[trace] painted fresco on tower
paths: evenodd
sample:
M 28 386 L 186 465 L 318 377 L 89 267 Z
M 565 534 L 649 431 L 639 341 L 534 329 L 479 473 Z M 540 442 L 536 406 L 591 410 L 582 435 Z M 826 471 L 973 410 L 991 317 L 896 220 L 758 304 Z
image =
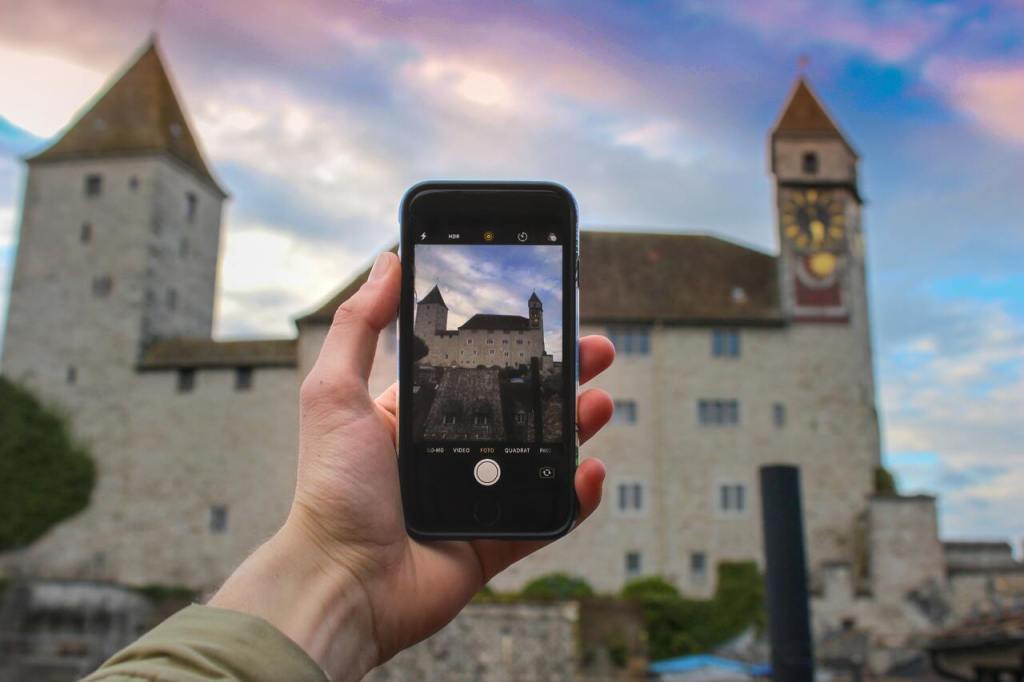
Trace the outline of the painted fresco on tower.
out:
M 498 441 L 517 443 L 559 442 L 563 414 L 561 306 L 562 248 L 557 246 L 515 245 L 423 245 L 415 248 L 417 300 L 414 323 L 414 438 L 426 442 Z

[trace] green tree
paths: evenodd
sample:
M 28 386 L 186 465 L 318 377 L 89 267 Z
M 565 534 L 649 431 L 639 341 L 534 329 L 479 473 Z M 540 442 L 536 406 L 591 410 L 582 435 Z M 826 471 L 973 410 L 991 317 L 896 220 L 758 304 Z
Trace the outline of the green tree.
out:
M 581 578 L 563 573 L 551 573 L 537 578 L 526 585 L 521 592 L 521 596 L 526 599 L 549 600 L 566 600 L 590 597 L 594 595 L 593 590 L 589 584 Z
M 895 478 L 891 472 L 883 466 L 878 466 L 874 472 L 874 484 L 876 493 L 891 494 L 896 494 L 898 491 Z
M 95 466 L 89 454 L 72 440 L 66 421 L 54 411 L 43 406 L 30 392 L 0 376 L 0 551 L 29 545 L 55 524 L 74 515 L 88 506 L 95 479 Z

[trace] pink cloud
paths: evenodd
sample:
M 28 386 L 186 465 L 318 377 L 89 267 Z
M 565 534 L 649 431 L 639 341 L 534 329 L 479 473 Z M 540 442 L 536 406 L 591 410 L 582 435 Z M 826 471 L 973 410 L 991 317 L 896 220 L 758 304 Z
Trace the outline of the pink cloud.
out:
M 992 62 L 976 62 L 961 60 L 937 59 L 928 64 L 924 72 L 926 79 L 941 92 L 952 107 L 961 112 L 990 134 L 1013 143 L 1024 144 L 1024 63 Z

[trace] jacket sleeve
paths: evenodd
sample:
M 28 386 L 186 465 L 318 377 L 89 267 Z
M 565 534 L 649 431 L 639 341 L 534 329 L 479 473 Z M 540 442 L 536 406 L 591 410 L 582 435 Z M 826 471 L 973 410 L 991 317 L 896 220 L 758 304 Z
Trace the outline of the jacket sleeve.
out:
M 238 612 L 206 606 L 192 605 L 175 614 L 133 643 L 113 656 L 82 682 L 207 682 L 213 680 L 247 682 L 327 682 L 327 677 L 314 661 L 295 643 L 263 619 Z

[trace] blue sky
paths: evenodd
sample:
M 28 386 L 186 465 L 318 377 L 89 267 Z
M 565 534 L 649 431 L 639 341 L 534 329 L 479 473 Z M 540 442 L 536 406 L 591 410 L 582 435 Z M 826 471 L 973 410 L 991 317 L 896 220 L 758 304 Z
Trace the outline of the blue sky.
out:
M 528 300 L 534 292 L 541 299 L 544 313 L 545 351 L 561 362 L 562 328 L 561 312 L 562 294 L 562 247 L 542 245 L 421 245 L 416 247 L 415 287 L 418 299 L 424 296 L 437 284 L 449 309 L 448 328 L 455 329 L 477 313 L 528 316 Z
M 808 56 L 807 75 L 861 154 L 873 328 L 886 456 L 905 489 L 941 492 L 942 530 L 948 537 L 1024 536 L 1024 276 L 1024 7 L 1018 2 L 739 0 L 504 2 L 421 1 L 245 3 L 237 0 L 212 3 L 165 2 L 158 21 L 163 49 L 214 168 L 230 192 L 216 325 L 220 335 L 288 334 L 290 316 L 310 307 L 394 239 L 397 201 L 408 184 L 427 177 L 545 178 L 562 181 L 578 196 L 584 226 L 707 231 L 772 250 L 776 247 L 765 139 L 798 70 L 800 56 Z M 22 171 L 14 156 L 34 143 L 17 131 L 48 139 L 127 60 L 154 26 L 156 1 L 100 0 L 89 3 L 0 1 L 0 277 L 8 278 Z

